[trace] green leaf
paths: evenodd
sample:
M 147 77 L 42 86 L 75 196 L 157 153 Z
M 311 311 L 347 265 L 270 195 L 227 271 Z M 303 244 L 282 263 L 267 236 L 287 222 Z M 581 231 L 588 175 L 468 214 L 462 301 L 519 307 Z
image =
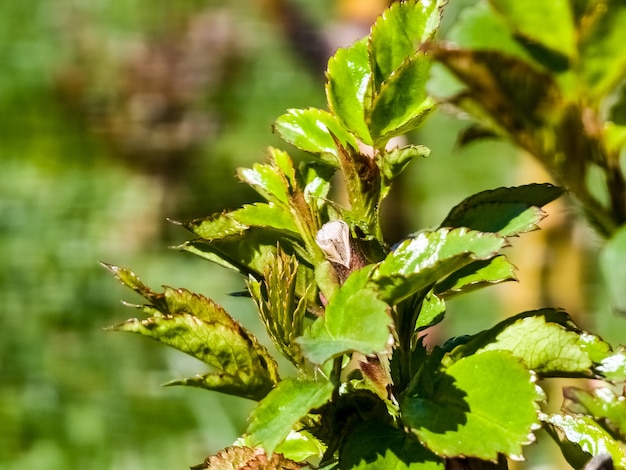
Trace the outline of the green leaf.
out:
M 252 168 L 238 168 L 238 174 L 239 178 L 251 186 L 262 196 L 267 200 L 276 204 L 282 207 L 288 207 L 289 203 L 289 183 L 283 174 L 274 165 L 255 163 Z
M 538 44 L 564 56 L 570 60 L 576 56 L 576 34 L 571 8 L 568 0 L 528 0 L 521 2 L 514 0 L 490 0 L 491 5 L 500 13 L 516 35 L 528 42 Z
M 612 306 L 617 312 L 626 313 L 626 264 L 624 261 L 626 258 L 626 225 L 615 232 L 611 238 L 605 245 L 600 257 L 600 264 L 607 288 Z
M 328 62 L 326 92 L 328 103 L 332 113 L 336 115 L 344 127 L 356 135 L 365 144 L 371 145 L 372 141 L 365 120 L 365 109 L 370 107 L 364 103 L 369 92 L 371 74 L 368 53 L 367 37 L 347 48 L 339 48 Z
M 429 393 L 423 392 L 403 397 L 400 404 L 404 423 L 412 428 L 422 443 L 438 455 L 474 457 L 486 460 L 496 460 L 499 453 L 515 458 L 521 458 L 523 445 L 533 441 L 532 431 L 538 427 L 538 406 L 536 402 L 542 398 L 536 388 L 532 375 L 519 359 L 504 351 L 489 351 L 463 358 L 438 374 L 434 379 L 433 389 Z
M 295 343 L 295 339 L 303 333 L 303 326 L 306 309 L 306 295 L 299 299 L 296 298 L 298 264 L 294 256 L 289 257 L 280 249 L 277 254 L 269 257 L 264 272 L 263 281 L 259 282 L 250 277 L 248 284 L 249 291 L 257 306 L 268 333 L 277 348 L 296 366 L 302 366 L 304 362 L 299 346 Z
M 424 300 L 416 322 L 415 329 L 417 331 L 421 331 L 442 321 L 446 311 L 445 301 L 432 293 L 429 293 Z
M 406 470 L 444 470 L 445 464 L 443 460 L 420 444 L 414 437 L 388 424 L 366 421 L 354 429 L 347 435 L 339 455 L 339 469 L 370 470 L 383 469 Z
M 163 294 L 156 294 L 141 284 L 144 297 L 152 303 L 146 307 L 138 307 L 145 311 L 159 311 L 145 320 L 132 319 L 109 329 L 137 333 L 161 342 L 192 356 L 214 368 L 218 372 L 185 380 L 172 382 L 167 385 L 191 385 L 256 400 L 263 398 L 279 379 L 276 362 L 254 336 L 230 316 L 223 308 L 204 296 L 192 293 L 184 289 L 176 289 L 165 287 Z M 140 281 L 128 271 L 113 266 L 109 268 L 119 280 L 130 287 L 135 289 Z
M 203 239 L 208 240 L 220 239 L 233 235 L 239 235 L 251 227 L 264 227 L 286 232 L 293 237 L 298 237 L 298 231 L 290 214 L 283 209 L 272 203 L 245 204 L 242 208 L 229 212 L 218 213 L 206 218 L 198 219 L 181 224 L 186 228 Z
M 388 306 L 378 298 L 373 290 L 367 288 L 367 282 L 373 266 L 369 266 L 350 274 L 345 283 L 335 290 L 328 303 L 324 317 L 318 318 L 298 341 L 302 347 L 305 355 L 312 363 L 320 364 L 331 358 L 346 352 L 355 351 L 368 354 L 384 351 L 390 334 L 391 318 L 387 312 Z
M 464 227 L 485 232 L 495 232 L 503 236 L 511 236 L 537 229 L 537 225 L 546 215 L 540 208 L 544 205 L 554 200 L 565 192 L 562 188 L 546 183 L 544 184 L 532 184 L 508 188 L 504 187 L 478 193 L 466 199 L 461 203 L 453 208 L 441 224 L 442 227 Z
M 571 413 L 578 414 L 589 415 L 599 422 L 610 432 L 622 440 L 626 440 L 626 398 L 624 394 L 617 396 L 611 389 L 604 387 L 595 388 L 590 391 L 585 390 L 575 387 L 565 387 L 563 391 L 566 402 L 566 410 Z
M 395 136 L 403 134 L 418 127 L 429 112 L 434 109 L 435 101 L 427 95 L 426 86 L 432 61 L 430 57 L 423 53 L 417 53 L 406 60 L 381 86 L 374 98 L 371 106 L 366 115 L 366 121 L 375 146 L 382 149 L 389 139 Z
M 488 260 L 475 261 L 453 273 L 441 282 L 437 283 L 434 289 L 436 294 L 445 298 L 449 298 L 460 293 L 474 290 L 499 283 L 508 281 L 517 280 L 515 273 L 516 268 L 504 255 L 500 255 Z
M 379 163 L 383 175 L 387 184 L 400 175 L 412 160 L 417 157 L 426 157 L 430 155 L 430 149 L 424 146 L 418 145 L 410 145 L 383 152 L 383 153 Z
M 623 448 L 597 423 L 590 416 L 574 416 L 558 414 L 553 414 L 543 417 L 547 430 L 561 448 L 564 456 L 573 468 L 581 468 L 588 461 L 589 457 L 607 453 L 611 455 L 616 468 L 622 468 L 626 466 L 626 454 Z
M 308 432 L 303 430 L 297 432 L 293 431 L 289 433 L 282 443 L 277 446 L 274 452 L 284 455 L 285 457 L 298 462 L 303 462 L 308 459 L 313 458 L 320 459 L 324 452 L 324 447 L 322 443 Z
M 439 45 L 433 48 L 433 56 L 441 62 L 459 79 L 465 84 L 468 89 L 450 101 L 468 110 L 471 114 L 480 115 L 485 124 L 499 131 L 503 129 L 510 134 L 519 138 L 545 124 L 550 124 L 562 109 L 562 99 L 561 92 L 553 76 L 516 57 L 507 55 L 497 50 L 462 50 L 447 46 Z
M 387 81 L 392 74 L 398 70 L 408 57 L 414 56 L 423 43 L 433 38 L 439 26 L 441 12 L 444 2 L 440 0 L 427 2 L 412 0 L 402 2 L 395 2 L 380 16 L 372 27 L 369 46 L 370 54 L 370 68 L 373 72 L 375 95 L 379 91 L 383 82 Z
M 610 93 L 626 77 L 626 51 L 624 47 L 626 40 L 626 6 L 622 0 L 609 0 L 600 8 L 596 8 L 592 23 L 583 32 L 580 47 L 582 75 L 592 97 L 598 101 Z
M 262 446 L 269 455 L 276 448 L 311 410 L 320 407 L 330 400 L 333 390 L 333 385 L 329 382 L 320 382 L 306 379 L 294 378 L 288 378 L 279 383 L 258 405 L 251 414 L 247 433 L 253 446 Z
M 313 108 L 307 109 L 291 109 L 276 120 L 274 128 L 284 140 L 305 151 L 318 154 L 321 161 L 334 167 L 338 167 L 337 147 L 333 135 L 341 142 L 344 147 L 348 146 L 357 147 L 357 142 L 353 135 L 346 131 L 336 116 L 325 111 Z
M 450 357 L 465 357 L 480 351 L 501 350 L 509 351 L 525 362 L 528 367 L 542 377 L 579 377 L 598 378 L 603 376 L 601 366 L 609 358 L 614 356 L 608 343 L 595 336 L 578 329 L 566 312 L 554 309 L 542 309 L 536 311 L 524 312 L 500 322 L 494 327 L 469 337 L 464 344 L 458 346 L 451 352 Z
M 414 238 L 406 240 L 402 243 L 381 262 L 372 273 L 371 280 L 380 293 L 380 297 L 391 305 L 437 282 L 446 276 L 476 260 L 492 258 L 506 243 L 505 239 L 493 234 L 471 231 L 464 228 L 450 230 L 445 228 L 434 231 L 421 233 Z

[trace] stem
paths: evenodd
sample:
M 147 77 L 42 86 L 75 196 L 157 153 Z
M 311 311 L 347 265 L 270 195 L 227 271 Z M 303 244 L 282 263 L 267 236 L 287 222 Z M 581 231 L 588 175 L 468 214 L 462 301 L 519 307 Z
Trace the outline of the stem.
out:
M 340 386 L 341 381 L 340 379 L 342 367 L 343 355 L 333 358 L 333 367 L 330 376 L 330 382 L 336 387 Z

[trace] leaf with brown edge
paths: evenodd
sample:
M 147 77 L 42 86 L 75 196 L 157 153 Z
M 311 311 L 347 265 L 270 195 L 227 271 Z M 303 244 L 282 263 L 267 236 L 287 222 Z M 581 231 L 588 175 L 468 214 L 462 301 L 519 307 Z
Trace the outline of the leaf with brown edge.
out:
M 303 468 L 303 466 L 292 460 L 285 458 L 282 454 L 274 453 L 269 457 L 263 449 L 259 448 L 232 446 L 219 451 L 216 455 L 209 457 L 201 464 L 191 467 L 191 470 L 201 470 L 205 469 L 220 470 L 254 470 L 258 469 L 275 470 L 297 470 Z
M 220 306 L 210 299 L 183 289 L 174 289 L 166 286 L 163 293 L 155 293 L 145 286 L 132 272 L 115 267 L 108 267 L 122 282 L 130 286 L 141 287 L 141 294 L 152 303 L 146 306 L 138 306 L 142 311 L 152 313 L 149 317 L 143 320 L 135 318 L 108 329 L 137 333 L 168 345 L 198 359 L 212 367 L 216 372 L 183 380 L 171 382 L 167 385 L 186 385 L 195 386 L 255 400 L 263 398 L 279 380 L 277 364 L 267 351 L 254 336 L 237 322 Z

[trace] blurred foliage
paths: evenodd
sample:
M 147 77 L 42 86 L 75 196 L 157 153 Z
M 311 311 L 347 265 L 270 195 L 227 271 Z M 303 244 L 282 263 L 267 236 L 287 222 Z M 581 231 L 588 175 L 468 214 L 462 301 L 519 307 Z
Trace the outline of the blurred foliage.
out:
M 263 336 L 261 323 L 254 319 L 251 301 L 220 295 L 243 289 L 236 277 L 209 264 L 163 249 L 185 237 L 181 230 L 166 223 L 165 217 L 186 220 L 252 200 L 256 196 L 235 181 L 235 168 L 259 160 L 266 146 L 280 142 L 271 132 L 271 123 L 286 109 L 323 104 L 321 82 L 285 38 L 271 7 L 283 2 L 191 2 L 24 0 L 0 2 L 0 139 L 0 274 L 0 468 L 94 469 L 173 468 L 230 444 L 243 430 L 251 402 L 196 390 L 157 387 L 169 380 L 197 372 L 198 364 L 153 343 L 105 333 L 101 327 L 122 319 L 118 302 L 123 289 L 113 284 L 96 260 L 132 265 L 149 285 L 164 283 L 206 293 Z M 464 125 L 439 112 L 426 123 L 416 140 L 432 149 L 432 156 L 413 165 L 395 189 L 400 215 L 385 222 L 390 232 L 401 219 L 410 221 L 412 228 L 437 224 L 451 206 L 467 195 L 492 187 L 525 183 L 538 179 L 521 171 L 515 150 L 505 144 L 480 143 L 455 152 L 454 136 Z M 224 89 L 206 89 L 208 69 L 197 72 L 206 79 L 174 112 L 156 119 L 147 112 L 158 100 L 146 99 L 142 85 L 153 87 L 147 95 L 166 96 L 174 85 L 169 74 L 198 53 L 204 63 L 223 51 L 205 45 L 191 52 L 190 27 L 215 11 L 224 16 L 236 45 L 237 65 L 220 79 Z M 351 1 L 299 2 L 295 2 L 329 38 L 345 43 L 339 34 L 355 28 L 345 18 L 357 17 L 357 38 L 368 16 Z M 141 148 L 149 142 L 168 141 L 174 124 L 202 122 L 198 131 L 188 133 L 182 158 L 180 146 L 169 156 L 175 163 L 157 174 L 140 159 L 152 157 L 154 147 Z M 492 325 L 482 306 L 495 298 L 480 292 L 450 307 L 464 313 L 458 323 L 444 322 L 451 335 Z M 625 322 L 604 314 L 594 321 L 608 340 L 617 342 Z M 445 24 L 450 25 L 468 1 L 458 1 L 446 11 Z M 594 296 L 590 311 L 607 311 L 603 296 Z M 594 265 L 583 289 L 597 289 Z M 162 65 L 141 70 L 136 67 L 156 57 Z M 510 296 L 502 309 L 506 312 L 533 307 L 510 305 Z M 165 190 L 164 178 L 175 178 L 174 189 Z M 528 257 L 521 253 L 511 255 L 516 264 Z M 443 189 L 438 182 L 444 173 L 449 184 Z M 493 163 L 494 151 L 504 157 Z

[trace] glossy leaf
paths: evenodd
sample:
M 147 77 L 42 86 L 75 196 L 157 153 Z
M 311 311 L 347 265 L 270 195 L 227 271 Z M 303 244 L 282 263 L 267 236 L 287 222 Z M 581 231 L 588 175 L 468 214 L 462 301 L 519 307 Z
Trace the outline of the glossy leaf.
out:
M 297 228 L 288 212 L 272 203 L 257 203 L 245 205 L 239 209 L 229 212 L 218 213 L 206 218 L 193 220 L 192 222 L 181 224 L 198 236 L 206 240 L 220 239 L 233 235 L 239 235 L 252 226 L 270 228 L 286 232 L 293 237 L 298 237 Z
M 595 388 L 590 391 L 575 387 L 566 387 L 563 391 L 566 402 L 566 410 L 571 413 L 590 416 L 600 423 L 615 436 L 619 436 L 622 440 L 626 439 L 626 398 L 623 394 L 619 396 L 615 394 L 612 390 L 606 387 L 601 387 Z
M 417 157 L 426 157 L 430 155 L 430 149 L 424 146 L 418 145 L 408 145 L 410 146 L 399 147 L 383 153 L 379 163 L 383 175 L 387 183 L 391 181 L 401 174 L 411 161 Z
M 366 287 L 372 267 L 370 266 L 357 271 L 353 272 L 341 286 L 335 290 L 327 305 L 324 317 L 318 318 L 298 341 L 302 347 L 305 355 L 312 363 L 320 364 L 331 358 L 346 352 L 355 351 L 367 354 L 384 351 L 390 335 L 391 318 L 387 312 L 388 306 L 376 296 L 376 292 Z
M 370 470 L 383 469 L 406 470 L 444 470 L 445 466 L 444 460 L 434 454 L 419 443 L 416 438 L 388 424 L 367 421 L 348 434 L 341 449 L 339 457 L 338 469 Z
M 293 431 L 289 433 L 282 443 L 277 446 L 274 452 L 284 455 L 285 457 L 298 462 L 303 462 L 308 459 L 315 458 L 320 458 L 324 452 L 324 445 L 316 438 L 312 436 L 309 432 L 303 430 L 297 432 Z
M 345 128 L 352 132 L 365 144 L 371 145 L 372 141 L 365 120 L 365 109 L 370 107 L 365 104 L 369 91 L 371 74 L 369 61 L 367 39 L 363 39 L 346 48 L 339 48 L 331 58 L 328 63 L 326 91 L 327 98 L 330 109 L 337 117 Z
M 144 320 L 132 319 L 110 329 L 137 333 L 161 342 L 192 356 L 214 368 L 218 372 L 180 381 L 171 382 L 170 385 L 191 385 L 256 400 L 263 398 L 279 379 L 277 365 L 268 352 L 251 333 L 246 330 L 221 307 L 202 295 L 192 293 L 184 289 L 173 289 L 165 286 L 163 294 L 156 294 L 141 284 L 140 290 L 145 293 L 144 297 L 152 303 L 148 307 L 149 311 L 155 310 L 159 312 Z M 139 279 L 126 270 L 112 266 L 107 266 L 118 279 L 133 289 L 137 290 Z M 127 283 L 126 279 L 131 279 L 133 283 Z
M 338 167 L 337 154 L 337 147 L 333 135 L 345 146 L 349 145 L 356 148 L 358 145 L 356 139 L 341 124 L 336 116 L 320 109 L 310 108 L 308 109 L 291 109 L 277 119 L 274 125 L 274 129 L 284 140 L 305 151 L 317 154 L 324 163 Z
M 611 455 L 617 468 L 624 468 L 626 464 L 626 451 L 597 423 L 590 416 L 574 416 L 558 414 L 553 414 L 543 418 L 549 432 L 561 448 L 564 456 L 574 468 L 580 468 L 593 456 L 607 453 Z
M 542 206 L 561 196 L 564 192 L 562 188 L 546 183 L 544 184 L 532 184 L 508 188 L 500 188 L 481 192 L 466 199 L 461 203 L 453 208 L 441 224 L 442 227 L 464 227 L 485 232 L 496 232 L 503 236 L 510 236 L 534 230 L 537 228 L 537 224 L 545 217 L 545 213 L 541 210 Z
M 518 279 L 515 274 L 516 268 L 505 256 L 501 255 L 488 260 L 475 261 L 453 273 L 441 282 L 437 283 L 434 289 L 437 294 L 444 298 L 448 298 L 463 292 L 467 292 L 499 283 Z
M 400 405 L 404 423 L 412 428 L 422 442 L 435 453 L 449 457 L 459 456 L 474 457 L 486 460 L 496 460 L 499 453 L 515 458 L 521 458 L 523 446 L 533 440 L 532 431 L 538 427 L 538 406 L 536 402 L 541 399 L 534 383 L 533 376 L 518 358 L 505 351 L 491 351 L 465 357 L 439 373 L 434 378 L 432 390 L 409 395 L 403 398 Z
M 238 175 L 240 179 L 248 184 L 252 187 L 262 196 L 268 201 L 283 207 L 288 207 L 289 203 L 289 184 L 287 180 L 275 166 L 268 164 L 255 163 L 252 168 L 242 168 L 238 169 Z
M 421 233 L 414 238 L 404 241 L 380 263 L 372 273 L 371 282 L 378 289 L 381 298 L 391 305 L 435 283 L 450 274 L 476 260 L 492 258 L 506 243 L 505 239 L 492 234 L 471 231 L 464 228 L 451 230 L 445 228 L 434 231 Z
M 255 446 L 262 446 L 269 454 L 273 451 L 311 410 L 320 407 L 330 400 L 333 390 L 333 385 L 329 382 L 295 378 L 288 378 L 279 383 L 259 404 L 253 411 L 250 417 L 250 423 L 247 430 L 248 440 Z
M 446 2 L 439 0 L 426 2 L 415 0 L 410 0 L 403 2 L 395 2 L 377 19 L 371 30 L 369 47 L 371 67 L 374 77 L 374 88 L 376 95 L 379 91 L 382 83 L 388 80 L 390 76 L 400 68 L 407 58 L 414 56 L 423 43 L 433 38 L 439 26 L 442 5 Z
M 378 148 L 384 147 L 388 140 L 394 136 L 401 135 L 418 127 L 426 116 L 435 107 L 435 101 L 426 94 L 426 83 L 428 79 L 431 65 L 431 58 L 423 53 L 418 53 L 405 61 L 380 87 L 367 114 L 367 122 L 374 144 Z
M 606 244 L 601 254 L 600 263 L 612 305 L 615 310 L 622 313 L 626 313 L 626 264 L 624 261 L 626 258 L 626 227 L 621 227 Z
M 416 331 L 420 331 L 439 323 L 444 317 L 446 310 L 446 306 L 444 300 L 431 293 L 426 296 L 424 300 L 416 322 L 415 329 Z
M 543 309 L 538 311 L 525 312 L 509 318 L 499 323 L 494 327 L 472 336 L 464 343 L 451 352 L 451 356 L 456 358 L 470 355 L 479 351 L 506 350 L 523 360 L 528 367 L 542 377 L 586 377 L 593 378 L 602 376 L 601 365 L 608 358 L 614 356 L 609 345 L 597 337 L 578 329 L 566 312 L 553 309 Z
M 549 1 L 539 0 L 528 0 L 521 2 L 514 0 L 490 0 L 491 5 L 501 14 L 517 36 L 529 42 L 539 44 L 570 59 L 576 56 L 576 33 L 572 14 L 568 0 L 553 0 Z

